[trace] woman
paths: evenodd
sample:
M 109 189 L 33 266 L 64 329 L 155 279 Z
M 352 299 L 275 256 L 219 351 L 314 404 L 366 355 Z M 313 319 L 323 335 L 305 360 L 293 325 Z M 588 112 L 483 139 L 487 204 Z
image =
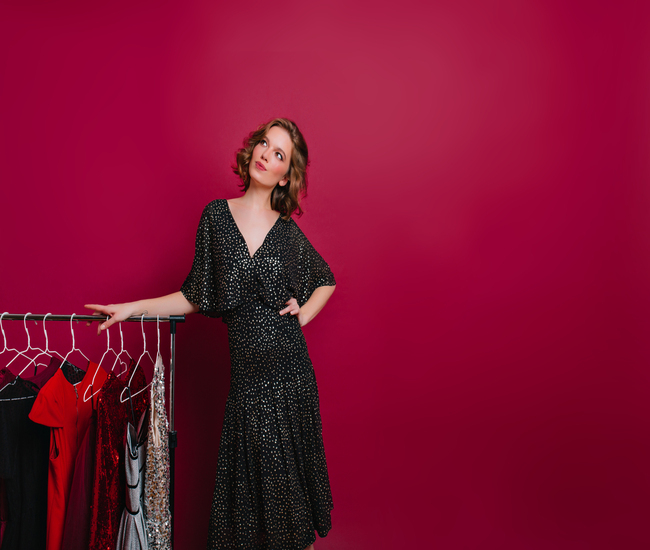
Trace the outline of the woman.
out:
M 241 177 L 244 196 L 232 200 L 218 199 L 205 206 L 197 233 L 194 265 L 179 292 L 157 298 L 109 306 L 92 304 L 85 306 L 110 317 L 99 330 L 135 315 L 166 315 L 199 312 L 212 317 L 221 317 L 227 326 L 231 361 L 231 386 L 226 405 L 209 530 L 208 548 L 290 550 L 312 550 L 316 531 L 322 538 L 329 531 L 332 503 L 322 438 L 317 385 L 301 327 L 311 321 L 328 301 L 337 283 L 328 265 L 314 249 L 290 215 L 300 210 L 299 200 L 306 190 L 307 144 L 294 122 L 279 118 L 262 125 L 245 140 L 233 171 Z

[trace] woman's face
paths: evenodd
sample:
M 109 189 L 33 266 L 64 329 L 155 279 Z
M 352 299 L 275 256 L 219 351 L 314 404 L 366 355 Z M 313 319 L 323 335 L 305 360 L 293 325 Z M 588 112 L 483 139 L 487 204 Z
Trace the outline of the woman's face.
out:
M 292 151 L 292 142 L 289 133 L 283 128 L 276 126 L 272 126 L 267 132 L 260 142 L 254 147 L 249 165 L 249 174 L 251 179 L 263 185 L 273 187 L 278 183 L 282 186 L 286 184 L 289 179 L 285 176 L 289 170 Z

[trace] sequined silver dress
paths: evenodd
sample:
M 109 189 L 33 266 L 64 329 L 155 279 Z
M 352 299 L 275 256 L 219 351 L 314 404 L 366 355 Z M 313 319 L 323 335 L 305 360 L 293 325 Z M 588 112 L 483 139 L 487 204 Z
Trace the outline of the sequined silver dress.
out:
M 233 218 L 226 200 L 218 199 L 206 205 L 197 231 L 195 257 L 191 271 L 181 288 L 183 295 L 207 316 L 220 317 L 227 324 L 231 364 L 231 384 L 224 418 L 208 537 L 208 549 L 303 550 L 315 541 L 315 530 L 322 538 L 330 531 L 332 501 L 323 443 L 318 390 L 312 364 L 297 316 L 278 314 L 292 295 L 302 307 L 317 287 L 335 285 L 335 279 L 328 265 L 313 247 L 293 219 L 278 218 L 260 247 L 251 257 L 246 243 Z
M 149 550 L 169 550 L 171 546 L 170 482 L 170 465 L 168 435 L 168 423 L 165 405 L 165 394 L 164 365 L 159 353 L 155 361 L 150 393 L 150 410 L 147 443 L 147 455 L 145 477 L 144 502 L 149 545 Z

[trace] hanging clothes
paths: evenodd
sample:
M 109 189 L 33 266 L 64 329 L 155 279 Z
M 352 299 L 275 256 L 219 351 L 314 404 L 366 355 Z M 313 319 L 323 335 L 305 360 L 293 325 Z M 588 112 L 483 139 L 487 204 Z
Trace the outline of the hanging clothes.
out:
M 141 416 L 148 406 L 149 394 L 146 390 L 132 399 L 133 412 L 128 399 L 125 403 L 120 403 L 120 395 L 127 384 L 119 379 L 111 372 L 98 395 L 97 406 L 97 431 L 93 485 L 93 496 L 91 512 L 89 548 L 93 550 L 115 550 L 122 510 L 125 505 L 124 487 L 126 483 L 124 468 L 125 435 L 127 422 Z M 146 381 L 142 368 L 137 368 L 131 382 L 131 390 L 133 394 L 145 387 Z M 127 383 L 133 373 L 136 365 L 132 360 L 128 372 Z
M 92 396 L 90 401 L 94 403 L 90 422 L 87 430 L 78 452 L 75 463 L 74 472 L 66 514 L 62 546 L 62 550 L 89 550 L 89 536 L 93 485 L 94 465 L 94 457 L 96 442 L 97 419 L 96 410 L 96 396 Z
M 15 380 L 16 376 L 9 370 L 3 367 L 0 371 L 0 390 Z M 0 391 L 0 399 L 2 395 Z
M 8 507 L 6 493 L 6 485 L 4 479 L 0 476 L 0 549 L 2 546 L 2 542 L 7 523 L 8 523 Z M 15 379 L 15 376 L 9 370 L 2 368 L 4 369 L 0 369 L 0 388 L 3 388 L 7 384 Z
M 47 522 L 48 466 L 49 430 L 45 427 L 35 423 L 28 418 L 39 389 L 33 384 L 18 377 L 3 369 L 4 374 L 0 374 L 0 422 L 0 477 L 5 488 L 6 508 L 6 524 L 2 540 L 2 550 L 43 549 L 46 544 Z
M 49 364 L 43 368 L 39 368 L 36 373 L 25 376 L 26 372 L 20 377 L 32 383 L 40 389 L 53 377 L 61 365 L 61 360 L 57 357 L 53 356 L 49 358 Z
M 171 546 L 170 474 L 170 462 L 168 433 L 169 429 L 165 404 L 165 381 L 164 376 L 165 368 L 159 353 L 155 363 L 150 393 L 150 410 L 148 430 L 144 501 L 149 546 L 149 550 L 169 550 Z
M 49 476 L 48 483 L 47 550 L 61 550 L 66 513 L 74 472 L 77 455 L 91 420 L 93 405 L 90 399 L 85 402 L 84 397 L 99 389 L 106 379 L 106 373 L 98 364 L 90 361 L 86 372 L 66 362 L 43 387 L 33 405 L 29 418 L 35 422 L 51 428 Z
M 9 516 L 8 515 L 8 506 L 6 498 L 6 493 L 5 480 L 2 478 L 0 478 L 0 549 L 2 546 L 2 542 Z
M 117 550 L 148 550 L 147 532 L 143 507 L 143 492 L 147 441 L 143 429 L 144 420 L 146 415 L 146 411 L 142 415 L 137 429 L 129 422 L 127 423 L 125 453 L 126 497 L 118 533 Z

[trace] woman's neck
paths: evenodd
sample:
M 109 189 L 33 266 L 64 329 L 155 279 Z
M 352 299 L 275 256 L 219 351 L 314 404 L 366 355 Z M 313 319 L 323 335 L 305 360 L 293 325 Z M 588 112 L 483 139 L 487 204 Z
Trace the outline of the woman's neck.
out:
M 242 197 L 237 198 L 236 200 L 238 204 L 245 206 L 251 210 L 256 211 L 272 211 L 270 197 L 273 190 L 261 189 L 253 186 L 253 181 L 251 185 Z

